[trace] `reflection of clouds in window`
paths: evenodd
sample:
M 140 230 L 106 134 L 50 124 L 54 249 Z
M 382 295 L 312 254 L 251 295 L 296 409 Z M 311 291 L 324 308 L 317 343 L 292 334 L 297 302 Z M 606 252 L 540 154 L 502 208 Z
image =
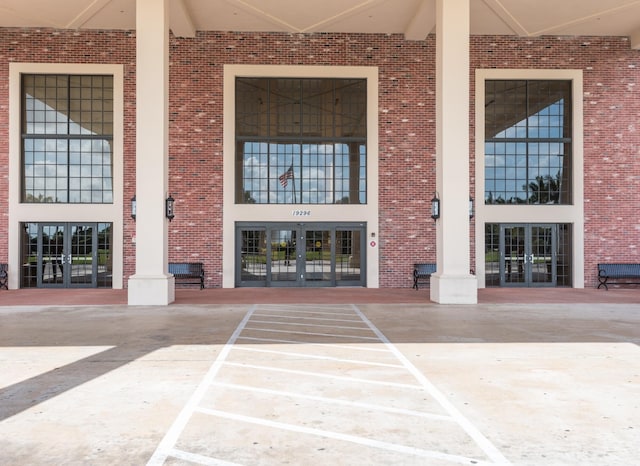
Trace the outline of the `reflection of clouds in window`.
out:
M 113 79 L 107 76 L 23 75 L 22 135 L 23 139 L 23 202 L 58 202 L 113 203 L 112 156 L 112 142 L 108 139 L 112 136 L 113 124 Z M 76 139 L 70 139 L 68 135 L 75 135 Z M 95 137 L 104 133 L 104 138 Z
M 265 176 L 268 181 L 267 192 L 247 194 L 248 189 L 256 187 L 249 178 L 258 174 L 248 174 L 243 166 L 242 186 L 236 186 L 236 202 L 252 202 L 258 199 L 265 199 L 269 203 L 282 203 L 286 202 L 327 204 L 343 198 L 348 202 L 355 203 L 366 200 L 366 191 L 358 192 L 359 187 L 366 186 L 366 132 L 363 127 L 357 132 L 349 121 L 363 122 L 366 111 L 366 80 L 275 78 L 236 78 L 236 139 L 240 150 L 237 154 L 237 160 L 246 157 L 247 153 L 260 152 L 261 161 L 267 168 Z M 283 187 L 278 179 L 291 166 L 295 175 Z M 269 100 L 281 104 L 276 108 L 263 104 Z M 350 150 L 360 160 L 356 162 L 348 160 Z M 252 143 L 246 142 L 248 137 L 255 137 L 257 141 Z M 263 147 L 258 147 L 258 140 L 262 140 Z M 348 138 L 354 142 L 344 142 Z
M 553 81 L 498 80 L 485 82 L 485 157 L 484 164 L 485 186 L 485 201 L 490 204 L 513 203 L 557 203 L 561 197 L 565 204 L 570 201 L 571 187 L 570 182 L 571 122 L 565 106 L 571 107 L 571 81 Z

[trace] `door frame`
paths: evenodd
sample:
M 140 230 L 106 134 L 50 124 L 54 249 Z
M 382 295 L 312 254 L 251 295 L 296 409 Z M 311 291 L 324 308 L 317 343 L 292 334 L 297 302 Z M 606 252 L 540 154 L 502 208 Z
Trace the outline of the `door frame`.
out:
M 36 279 L 36 288 L 98 288 L 98 281 L 100 253 L 100 224 L 114 225 L 109 222 L 85 222 L 45 221 L 43 222 L 26 222 L 22 224 L 26 232 L 26 224 L 31 224 L 36 226 L 35 238 L 36 242 L 35 253 L 36 257 L 35 270 L 35 277 L 29 271 L 29 276 Z M 91 263 L 74 263 L 74 247 L 77 253 L 79 245 L 74 244 L 74 235 L 80 227 L 90 229 L 91 247 L 90 255 Z M 56 232 L 62 231 L 62 237 L 59 242 L 54 245 L 56 249 L 52 256 L 50 248 L 52 244 L 46 245 L 44 241 L 45 237 L 45 230 L 51 227 L 56 228 Z M 90 280 L 82 282 L 74 281 L 73 277 L 77 267 L 91 267 Z M 48 267 L 55 278 L 60 273 L 61 281 L 46 282 L 43 277 Z M 28 249 L 24 246 L 22 252 Z M 31 243 L 28 248 L 30 253 Z M 81 254 L 86 258 L 87 254 Z M 113 253 L 109 251 L 108 255 Z
M 235 287 L 307 287 L 366 286 L 366 223 L 320 222 L 307 223 L 297 222 L 236 222 L 235 255 L 236 264 Z M 266 240 L 265 251 L 266 259 L 264 280 L 247 281 L 242 279 L 243 247 L 242 230 L 264 231 Z M 359 280 L 337 280 L 337 259 L 339 255 L 336 250 L 337 244 L 336 238 L 339 231 L 359 231 L 358 245 L 359 251 Z M 270 236 L 272 231 L 288 231 L 295 232 L 295 242 L 293 258 L 295 259 L 295 280 L 273 280 L 274 257 L 277 252 L 272 250 L 273 240 Z M 307 232 L 320 231 L 329 233 L 328 243 L 330 247 L 329 255 L 330 263 L 329 278 L 325 280 L 310 280 L 306 278 L 309 271 L 307 259 L 308 255 Z M 325 267 L 321 263 L 319 267 Z
M 557 287 L 557 260 L 558 254 L 557 233 L 558 225 L 545 223 L 500 223 L 499 228 L 499 254 L 500 258 L 499 269 L 501 287 Z M 550 279 L 546 281 L 539 281 L 534 279 L 534 273 L 541 273 L 533 270 L 537 264 L 533 248 L 533 228 L 549 228 L 551 241 L 550 264 L 545 261 L 547 272 L 543 271 Z M 511 247 L 507 258 L 507 251 L 506 230 L 522 228 L 522 248 L 517 250 L 514 257 Z M 523 279 L 507 280 L 515 274 L 521 275 Z

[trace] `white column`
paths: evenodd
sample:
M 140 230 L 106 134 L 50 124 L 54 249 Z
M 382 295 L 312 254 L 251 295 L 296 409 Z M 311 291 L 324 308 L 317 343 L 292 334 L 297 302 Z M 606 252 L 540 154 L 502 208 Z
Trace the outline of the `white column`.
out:
M 436 0 L 436 41 L 437 45 L 436 60 L 436 137 L 437 189 L 441 203 L 441 216 L 437 223 L 437 273 L 431 276 L 430 287 L 431 300 L 444 304 L 477 304 L 477 280 L 470 272 L 470 227 L 468 211 L 469 193 L 469 102 L 470 95 L 469 74 L 469 59 L 470 9 L 469 0 Z
M 168 174 L 168 149 L 169 29 L 168 0 L 136 0 L 136 35 L 137 39 L 136 84 L 136 195 L 137 205 L 136 228 L 136 272 L 128 281 L 128 304 L 133 305 L 167 305 L 175 300 L 175 284 L 173 276 L 167 273 L 168 243 L 168 221 L 165 216 L 165 200 L 167 196 Z

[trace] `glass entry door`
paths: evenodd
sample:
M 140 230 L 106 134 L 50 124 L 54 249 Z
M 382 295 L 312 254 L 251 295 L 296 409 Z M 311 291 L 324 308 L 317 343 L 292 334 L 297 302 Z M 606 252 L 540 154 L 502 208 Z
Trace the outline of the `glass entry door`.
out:
M 239 265 L 236 269 L 236 286 L 310 287 L 319 286 L 365 286 L 364 248 L 365 228 L 364 224 L 335 224 L 329 223 L 307 224 L 268 223 L 259 225 L 253 224 L 238 224 L 236 231 L 236 261 Z
M 59 288 L 84 287 L 111 287 L 112 283 L 111 223 L 70 223 L 23 223 L 24 237 L 22 251 L 22 265 L 21 287 L 55 287 Z
M 500 229 L 500 236 L 499 241 L 500 249 L 500 286 L 556 286 L 557 279 L 556 270 L 557 253 L 556 234 L 557 225 L 549 224 L 501 224 Z

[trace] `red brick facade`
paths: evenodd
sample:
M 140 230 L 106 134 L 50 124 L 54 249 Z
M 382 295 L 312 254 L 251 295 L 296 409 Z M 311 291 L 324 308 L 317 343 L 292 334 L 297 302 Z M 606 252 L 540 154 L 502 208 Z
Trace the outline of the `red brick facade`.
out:
M 221 287 L 222 245 L 223 64 L 256 64 L 377 66 L 379 70 L 379 221 L 380 287 L 409 287 L 413 261 L 435 261 L 435 228 L 429 216 L 429 200 L 435 188 L 435 37 L 422 41 L 404 41 L 402 35 L 218 33 L 199 33 L 195 39 L 172 39 L 170 53 L 170 155 L 169 190 L 176 199 L 176 218 L 170 224 L 170 260 L 200 260 L 206 263 L 208 287 Z M 640 261 L 640 153 L 640 88 L 640 51 L 631 50 L 627 38 L 527 38 L 474 36 L 471 41 L 471 85 L 476 68 L 580 69 L 584 70 L 585 286 L 596 284 L 596 263 L 604 261 Z M 135 271 L 135 254 L 130 240 L 135 230 L 128 204 L 135 191 L 135 33 L 117 31 L 65 31 L 33 29 L 0 29 L 0 212 L 0 237 L 6 238 L 10 222 L 7 215 L 8 167 L 8 62 L 77 63 L 116 63 L 125 65 L 124 148 L 124 194 L 125 204 L 124 281 Z M 474 101 L 471 97 L 471 158 L 474 153 Z M 0 262 L 7 262 L 7 241 L 0 241 Z M 473 160 L 470 173 L 473 186 Z

